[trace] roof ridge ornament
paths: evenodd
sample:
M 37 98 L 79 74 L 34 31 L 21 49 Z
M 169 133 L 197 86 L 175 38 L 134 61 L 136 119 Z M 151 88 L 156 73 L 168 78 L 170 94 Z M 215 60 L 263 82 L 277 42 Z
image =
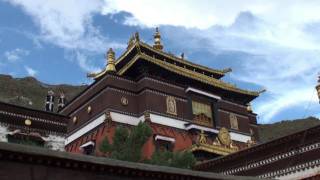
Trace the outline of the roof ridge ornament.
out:
M 154 35 L 154 43 L 153 48 L 157 49 L 158 50 L 162 50 L 163 49 L 163 45 L 161 43 L 161 35 L 159 31 L 159 29 L 160 28 L 156 27 L 156 31 Z
M 106 72 L 116 72 L 115 61 L 115 53 L 111 47 L 107 52 L 106 58 L 107 60 Z
M 127 44 L 127 49 L 128 49 L 134 45 L 135 41 L 135 39 L 134 35 L 131 35 Z
M 135 33 L 134 37 L 136 42 L 139 42 L 140 41 L 139 32 L 135 32 Z
M 268 90 L 265 88 L 263 89 L 258 91 L 258 94 L 261 94 L 266 92 Z

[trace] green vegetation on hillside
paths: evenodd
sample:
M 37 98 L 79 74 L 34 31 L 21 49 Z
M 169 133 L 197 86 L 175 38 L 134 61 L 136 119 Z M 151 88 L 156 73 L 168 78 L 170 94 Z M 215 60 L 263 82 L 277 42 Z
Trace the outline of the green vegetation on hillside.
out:
M 309 117 L 305 119 L 290 120 L 292 121 L 287 120 L 271 124 L 262 124 L 258 126 L 260 142 L 266 142 L 283 136 L 287 135 L 310 128 L 314 126 L 320 125 L 320 120 L 314 117 Z
M 61 91 L 65 94 L 67 101 L 70 100 L 87 87 L 85 86 L 58 85 L 47 85 L 38 81 L 38 80 L 32 77 L 18 78 L 13 78 L 8 75 L 0 75 L 0 101 L 12 104 L 43 110 L 44 108 L 45 98 L 49 90 L 53 90 L 57 96 L 58 96 Z

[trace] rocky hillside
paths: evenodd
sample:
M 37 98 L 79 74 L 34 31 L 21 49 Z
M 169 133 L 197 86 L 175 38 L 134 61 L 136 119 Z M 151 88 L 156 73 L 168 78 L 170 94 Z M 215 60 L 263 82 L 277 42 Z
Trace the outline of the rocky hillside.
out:
M 53 90 L 57 96 L 62 91 L 66 96 L 67 100 L 70 100 L 87 87 L 85 86 L 81 86 L 63 85 L 65 84 L 59 85 L 49 85 L 42 83 L 36 79 L 32 77 L 18 78 L 14 78 L 8 75 L 0 75 L 0 101 L 32 108 L 43 110 L 44 108 L 45 98 L 47 94 L 48 90 Z
M 67 100 L 70 100 L 79 93 L 87 87 L 85 86 L 57 85 L 48 85 L 40 82 L 34 78 L 30 77 L 20 78 L 13 78 L 7 75 L 0 75 L 0 101 L 1 101 L 13 104 L 20 105 L 37 109 L 44 109 L 44 104 L 46 95 L 49 90 L 53 90 L 57 95 L 60 92 L 64 92 L 66 96 Z M 308 117 L 310 118 L 287 121 L 289 120 L 279 122 L 272 124 L 265 124 L 259 126 L 259 134 L 261 142 L 265 142 L 273 139 L 279 137 L 299 131 L 316 125 L 320 125 L 320 120 L 312 117 Z

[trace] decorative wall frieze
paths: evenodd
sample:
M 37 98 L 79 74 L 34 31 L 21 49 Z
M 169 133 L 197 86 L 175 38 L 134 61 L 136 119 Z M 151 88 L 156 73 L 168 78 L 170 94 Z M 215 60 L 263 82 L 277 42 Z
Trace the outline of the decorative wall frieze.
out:
M 0 114 L 1 114 L 17 117 L 25 119 L 28 119 L 40 122 L 51 124 L 63 126 L 67 126 L 67 122 L 65 123 L 58 122 L 51 120 L 44 119 L 40 118 L 36 118 L 31 116 L 22 115 L 22 114 L 13 113 L 5 111 L 0 110 Z
M 141 95 L 142 94 L 147 92 L 151 93 L 165 97 L 169 96 L 169 94 L 164 93 L 157 91 L 149 89 L 146 89 L 137 94 L 132 92 L 127 91 L 120 89 L 112 87 L 107 87 L 93 98 L 92 98 L 88 101 L 82 105 L 75 111 L 70 114 L 70 116 L 72 116 L 83 109 L 83 108 L 87 106 L 98 98 L 99 95 L 109 90 L 116 92 L 117 92 L 131 96 L 132 96 L 136 97 Z M 182 98 L 176 97 L 175 98 L 176 100 L 184 102 L 187 102 L 187 100 Z
M 46 137 L 50 135 L 62 137 L 65 137 L 65 133 L 61 133 L 53 131 L 40 129 L 36 128 L 32 128 L 24 126 L 20 126 L 6 123 L 0 122 L 0 135 L 2 131 L 3 132 L 7 131 L 9 134 L 12 130 L 12 129 L 16 130 L 20 130 L 30 132 L 38 132 L 40 133 L 42 137 Z M 6 129 L 8 130 L 5 130 Z
M 132 84 L 136 84 L 136 82 L 132 80 L 124 78 L 125 77 L 115 76 L 111 74 L 106 75 L 109 77 L 115 78 L 114 79 L 127 82 Z
M 147 89 L 145 90 L 140 92 L 138 95 L 140 95 L 147 92 L 162 96 L 165 97 L 170 96 L 172 96 L 166 93 L 161 92 L 149 89 Z M 180 98 L 178 97 L 174 97 L 175 99 L 176 100 L 184 102 L 187 102 L 187 99 Z
M 132 96 L 139 96 L 137 94 L 129 91 L 127 91 L 113 87 L 109 87 L 105 88 L 104 92 L 107 90 L 109 90 L 121 93 L 122 94 L 124 94 Z
M 175 85 L 162 81 L 148 77 L 145 77 L 141 79 L 137 82 L 139 83 L 144 80 L 148 80 L 161 84 L 171 87 L 176 88 L 181 90 L 185 90 L 183 89 L 185 88 Z
M 231 175 L 240 172 L 259 167 L 269 164 L 271 164 L 280 160 L 292 157 L 310 151 L 318 149 L 320 149 L 320 143 L 315 143 L 310 145 L 308 145 L 288 152 L 277 154 L 279 155 L 273 155 L 270 157 L 263 160 L 255 161 L 257 162 L 248 163 L 247 165 L 219 172 L 227 175 Z
M 319 172 L 320 164 L 320 159 L 316 159 L 318 160 L 308 161 L 310 162 L 300 164 L 283 169 L 271 172 L 258 176 L 260 178 L 268 178 L 287 179 L 301 179 L 297 177 L 298 175 L 299 176 L 297 173 L 305 174 L 300 178 L 305 178 L 311 175 L 303 172 L 309 171 L 307 170 L 318 169 L 315 171 Z M 296 176 L 296 177 L 294 177 L 292 176 Z M 290 177 L 288 178 L 285 177 Z
M 132 84 L 136 84 L 137 83 L 133 81 L 122 77 L 113 75 L 112 74 L 108 74 L 102 78 L 99 82 L 94 84 L 87 89 L 82 94 L 77 97 L 77 99 L 79 99 L 86 95 L 89 92 L 98 85 L 102 82 L 103 82 L 103 80 L 110 77 L 115 79 L 117 80 L 124 81 L 128 82 Z M 72 101 L 68 104 L 68 105 L 64 107 L 61 111 L 62 113 L 66 108 L 66 107 L 70 106 L 77 101 L 74 101 L 76 100 Z

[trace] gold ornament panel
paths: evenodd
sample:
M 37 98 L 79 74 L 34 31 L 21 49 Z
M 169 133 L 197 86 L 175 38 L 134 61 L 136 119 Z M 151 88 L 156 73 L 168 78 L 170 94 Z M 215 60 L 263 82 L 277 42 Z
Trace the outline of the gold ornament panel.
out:
M 167 96 L 166 100 L 167 112 L 168 113 L 173 115 L 177 115 L 177 109 L 176 102 L 175 98 L 171 96 Z

